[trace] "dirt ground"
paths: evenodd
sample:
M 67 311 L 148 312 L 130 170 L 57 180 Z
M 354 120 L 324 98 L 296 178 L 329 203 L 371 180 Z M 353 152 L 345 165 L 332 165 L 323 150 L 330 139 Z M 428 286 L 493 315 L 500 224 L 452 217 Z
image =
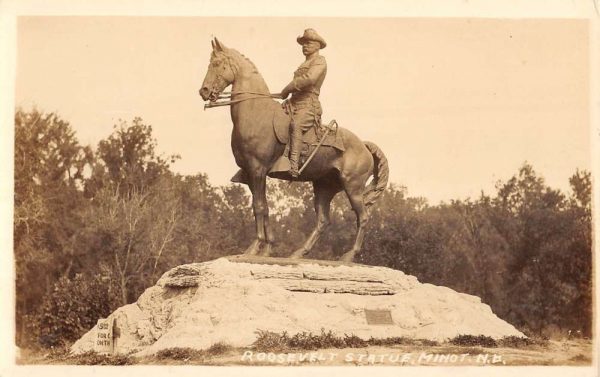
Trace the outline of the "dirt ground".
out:
M 535 365 L 568 366 L 589 366 L 592 362 L 592 340 L 573 340 L 551 341 L 545 346 L 529 346 L 522 348 L 501 348 L 467 347 L 445 344 L 437 346 L 402 346 L 331 349 L 325 349 L 313 351 L 294 351 L 268 353 L 255 351 L 251 349 L 230 349 L 219 355 L 209 355 L 202 353 L 179 356 L 171 358 L 158 358 L 154 357 L 138 358 L 131 356 L 111 356 L 89 355 L 73 357 L 66 354 L 30 352 L 21 349 L 17 364 L 82 364 L 93 365 L 97 364 L 122 365 L 138 364 L 163 365 L 218 365 L 281 366 L 285 365 L 296 366 L 308 365 L 317 366 L 366 366 L 370 365 L 383 366 L 513 366 Z

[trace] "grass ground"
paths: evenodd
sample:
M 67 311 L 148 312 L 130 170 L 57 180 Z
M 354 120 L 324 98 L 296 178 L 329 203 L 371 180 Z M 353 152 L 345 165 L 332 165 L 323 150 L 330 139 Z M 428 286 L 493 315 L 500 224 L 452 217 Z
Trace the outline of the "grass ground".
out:
M 429 365 L 446 366 L 501 366 L 505 365 L 516 366 L 533 365 L 590 366 L 592 361 L 592 340 L 577 339 L 575 340 L 551 340 L 543 343 L 529 344 L 516 344 L 510 347 L 504 346 L 489 347 L 478 345 L 456 345 L 449 342 L 433 345 L 418 344 L 376 345 L 368 345 L 364 347 L 324 348 L 306 350 L 298 349 L 290 349 L 258 350 L 254 348 L 234 348 L 224 344 L 216 344 L 206 350 L 196 350 L 184 348 L 167 349 L 152 357 L 136 357 L 132 355 L 117 355 L 109 356 L 90 353 L 74 356 L 63 350 L 47 352 L 21 350 L 17 364 L 118 365 L 144 364 L 149 365 L 251 365 L 255 366 L 264 365 L 278 366 L 283 365 L 315 365 L 324 366 L 364 365 L 425 366 Z

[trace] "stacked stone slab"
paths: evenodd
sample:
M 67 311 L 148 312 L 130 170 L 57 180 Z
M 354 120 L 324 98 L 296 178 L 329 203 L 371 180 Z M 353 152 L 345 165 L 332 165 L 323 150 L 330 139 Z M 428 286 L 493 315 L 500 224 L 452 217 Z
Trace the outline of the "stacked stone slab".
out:
M 292 260 L 280 258 L 242 257 L 227 257 L 208 262 L 183 265 L 166 272 L 153 287 L 148 288 L 135 303 L 121 307 L 109 316 L 115 326 L 114 352 L 119 353 L 136 352 L 140 355 L 152 354 L 162 349 L 181 347 L 204 349 L 220 341 L 240 348 L 249 346 L 255 341 L 258 330 L 289 333 L 332 331 L 340 336 L 353 334 L 362 338 L 407 337 L 442 341 L 460 334 L 483 335 L 495 338 L 524 335 L 511 325 L 500 319 L 476 296 L 459 293 L 448 288 L 421 283 L 414 277 L 389 268 L 311 260 Z M 93 350 L 97 330 L 95 326 L 72 346 L 72 352 L 77 353 Z M 392 320 L 381 324 L 367 321 L 367 313 L 382 313 Z

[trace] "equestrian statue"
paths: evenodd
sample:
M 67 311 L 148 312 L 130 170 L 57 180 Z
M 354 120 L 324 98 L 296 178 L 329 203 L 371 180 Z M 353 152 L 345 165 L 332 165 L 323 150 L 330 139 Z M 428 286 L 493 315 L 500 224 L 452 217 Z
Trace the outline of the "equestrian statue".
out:
M 308 29 L 296 40 L 302 47 L 305 60 L 294 73 L 292 81 L 278 94 L 271 94 L 264 80 L 252 62 L 238 51 L 227 47 L 216 38 L 211 43 L 213 48 L 207 73 L 199 93 L 207 103 L 204 107 L 229 106 L 233 125 L 231 144 L 236 163 L 240 168 L 231 181 L 247 184 L 252 194 L 252 202 L 256 228 L 256 238 L 243 254 L 269 256 L 272 251 L 273 239 L 266 196 L 266 176 L 292 181 L 312 182 L 317 223 L 313 231 L 300 248 L 292 253 L 291 258 L 302 258 L 311 250 L 330 221 L 330 202 L 339 191 L 345 192 L 357 217 L 357 234 L 352 248 L 341 256 L 340 261 L 351 262 L 362 246 L 371 208 L 387 186 L 389 171 L 387 159 L 379 147 L 370 142 L 364 142 L 347 129 L 338 126 L 334 119 L 327 125 L 321 123 L 322 108 L 319 99 L 320 89 L 325 79 L 327 68 L 325 59 L 318 51 L 326 47 L 326 41 L 313 29 Z M 223 92 L 231 84 L 231 92 Z M 282 105 L 274 99 L 284 99 Z

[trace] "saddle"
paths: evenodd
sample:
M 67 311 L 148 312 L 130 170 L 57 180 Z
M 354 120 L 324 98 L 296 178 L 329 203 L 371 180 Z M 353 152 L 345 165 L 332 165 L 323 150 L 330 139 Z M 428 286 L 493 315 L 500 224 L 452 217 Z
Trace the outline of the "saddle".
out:
M 284 155 L 289 154 L 290 122 L 290 116 L 283 112 L 275 111 L 273 119 L 273 127 L 277 138 L 279 142 L 286 145 L 286 154 L 284 151 Z M 311 146 L 316 146 L 320 141 L 328 126 L 322 123 L 321 125 L 312 127 L 304 133 L 302 138 L 303 144 L 302 152 L 305 152 Z M 340 133 L 334 132 L 337 130 L 333 129 L 328 131 L 326 138 L 320 146 L 330 146 L 341 151 L 345 151 L 344 143 Z
M 304 133 L 302 139 L 303 145 L 301 149 L 299 162 L 300 166 L 304 165 L 309 157 L 317 147 L 331 147 L 341 152 L 345 151 L 344 141 L 341 133 L 337 131 L 337 127 L 333 127 L 322 123 L 321 125 L 312 127 Z M 286 146 L 283 154 L 275 163 L 267 175 L 273 178 L 289 178 L 289 171 L 290 167 L 289 156 L 290 144 L 289 146 L 290 134 L 290 117 L 285 112 L 279 111 L 274 111 L 272 123 L 274 131 L 278 141 Z M 241 183 L 249 183 L 244 171 L 240 169 L 231 179 L 232 182 Z M 324 135 L 325 139 L 321 142 Z

